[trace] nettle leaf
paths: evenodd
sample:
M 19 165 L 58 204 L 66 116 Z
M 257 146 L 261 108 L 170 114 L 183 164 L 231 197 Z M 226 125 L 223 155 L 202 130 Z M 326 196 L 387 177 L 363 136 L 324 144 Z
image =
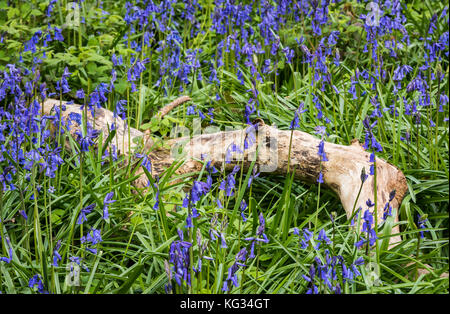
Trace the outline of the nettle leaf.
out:
M 88 42 L 88 46 L 91 47 L 98 47 L 99 45 L 98 39 L 94 36 L 90 35 L 92 36 L 89 36 Z
M 20 16 L 20 12 L 19 9 L 18 9 L 14 7 L 9 7 L 7 10 L 7 15 L 8 19 L 12 19 L 17 16 Z
M 60 224 L 62 222 L 61 217 L 62 216 L 64 215 L 65 211 L 61 209 L 56 209 L 51 211 L 51 217 L 52 223 L 56 224 Z
M 106 74 L 110 75 L 111 67 L 109 66 L 104 65 L 106 66 L 100 66 L 98 67 L 99 75 Z M 110 77 L 108 75 L 108 77 L 104 79 L 109 81 Z
M 31 11 L 31 7 L 29 3 L 27 2 L 23 3 L 20 7 L 20 11 L 22 15 L 24 15 L 30 12 Z
M 33 9 L 30 14 L 31 16 L 35 16 L 38 17 L 43 15 L 43 14 L 40 10 L 34 9 Z
M 80 66 L 81 64 L 81 63 L 77 57 L 69 53 L 58 53 L 54 56 L 57 60 L 58 58 L 60 63 L 62 61 L 66 64 L 70 66 Z
M 119 79 L 115 82 L 114 87 L 116 92 L 120 94 L 123 94 L 125 92 L 128 85 L 128 82 L 124 79 Z
M 158 131 L 160 128 L 160 120 L 158 118 L 154 117 L 152 117 L 151 120 L 150 125 L 150 129 L 153 133 Z
M 6 61 L 10 60 L 10 56 L 3 50 L 0 50 L 0 60 Z
M 105 57 L 95 53 L 92 53 L 87 60 L 89 61 L 93 61 L 106 65 L 110 67 L 113 65 L 111 61 L 110 61 Z
M 18 49 L 22 47 L 22 43 L 14 40 L 8 40 L 7 42 L 9 43 L 7 47 L 9 49 Z
M 114 39 L 114 37 L 108 34 L 103 34 L 98 37 L 99 43 L 102 46 L 107 46 L 111 45 Z
M 124 21 L 122 16 L 111 14 L 113 15 L 108 16 L 108 17 L 105 22 L 105 23 L 108 27 L 117 26 L 115 25 L 120 25 L 124 24 Z
M 93 62 L 88 62 L 86 66 L 86 71 L 87 69 L 88 74 L 92 75 L 96 75 L 97 73 L 97 65 Z

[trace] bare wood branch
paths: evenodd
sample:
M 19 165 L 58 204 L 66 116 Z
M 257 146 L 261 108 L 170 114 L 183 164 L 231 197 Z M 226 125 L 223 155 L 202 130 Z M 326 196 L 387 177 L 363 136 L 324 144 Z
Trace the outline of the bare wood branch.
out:
M 248 170 L 254 158 L 259 169 L 264 172 L 284 175 L 291 171 L 295 172 L 295 178 L 302 181 L 315 184 L 321 170 L 323 174 L 324 185 L 332 190 L 337 194 L 348 217 L 352 216 L 354 208 L 367 209 L 365 202 L 369 199 L 373 201 L 375 192 L 373 176 L 369 176 L 362 188 L 359 198 L 357 198 L 361 183 L 360 173 L 363 167 L 368 174 L 370 166 L 369 156 L 356 139 L 348 146 L 325 142 L 324 148 L 328 158 L 327 162 L 321 162 L 317 152 L 320 139 L 301 131 L 283 131 L 260 122 L 253 143 L 249 149 L 243 150 L 244 139 L 249 140 L 249 129 L 222 132 L 198 135 L 191 138 L 184 137 L 168 140 L 166 144 L 172 149 L 152 148 L 153 143 L 148 135 L 133 128 L 128 129 L 124 121 L 119 118 L 114 118 L 113 113 L 108 110 L 100 108 L 95 110 L 94 118 L 90 113 L 88 119 L 95 128 L 104 132 L 103 139 L 107 138 L 108 130 L 114 122 L 117 131 L 115 141 L 120 154 L 127 155 L 142 147 L 150 155 L 152 162 L 152 176 L 160 175 L 174 162 L 183 158 L 184 162 L 176 172 L 180 174 L 199 171 L 202 167 L 202 159 L 211 160 L 214 165 L 228 171 L 238 164 Z M 377 174 L 377 205 L 376 212 L 378 223 L 382 220 L 384 207 L 391 191 L 396 190 L 396 195 L 390 206 L 398 213 L 402 201 L 407 191 L 406 179 L 402 171 L 380 158 L 376 158 Z M 225 160 L 233 143 L 240 146 L 244 153 L 227 164 Z M 79 105 L 66 104 L 66 110 L 62 115 L 66 120 L 71 112 L 82 113 Z M 47 100 L 44 104 L 44 114 L 49 114 L 55 105 L 59 106 L 59 100 Z M 165 107 L 163 114 L 168 114 L 168 108 L 173 108 L 190 98 L 186 96 L 181 98 Z M 144 187 L 148 184 L 144 175 L 134 183 L 138 187 Z M 391 245 L 401 240 L 399 236 L 393 236 L 390 240 Z M 393 234 L 399 233 L 399 229 L 397 225 L 392 229 Z M 180 150 L 185 154 L 177 156 L 174 152 Z M 75 133 L 76 126 L 70 131 Z M 399 221 L 396 214 L 395 222 Z M 289 149 L 292 135 L 292 145 Z M 144 173 L 141 169 L 137 173 Z M 130 131 L 130 143 L 128 137 Z

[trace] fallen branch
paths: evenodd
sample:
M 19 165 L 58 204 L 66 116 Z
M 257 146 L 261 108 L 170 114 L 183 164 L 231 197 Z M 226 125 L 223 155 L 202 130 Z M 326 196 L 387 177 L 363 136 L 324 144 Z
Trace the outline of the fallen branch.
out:
M 149 134 L 126 126 L 125 122 L 118 118 L 114 118 L 113 113 L 105 109 L 95 109 L 94 118 L 89 112 L 88 120 L 96 129 L 104 131 L 103 139 L 107 139 L 108 131 L 114 123 L 116 131 L 114 142 L 120 153 L 127 156 L 141 147 L 150 156 L 152 163 L 152 176 L 160 175 L 177 160 L 183 159 L 184 163 L 176 171 L 180 174 L 200 171 L 203 165 L 202 160 L 211 160 L 214 165 L 228 171 L 232 170 L 237 163 L 245 169 L 249 168 L 253 160 L 261 172 L 285 175 L 289 172 L 294 172 L 295 179 L 315 184 L 321 171 L 323 175 L 323 184 L 337 194 L 349 219 L 360 206 L 364 211 L 367 207 L 366 202 L 369 198 L 373 202 L 375 193 L 373 176 L 369 176 L 361 189 L 361 172 L 363 168 L 368 174 L 370 166 L 369 156 L 356 139 L 348 146 L 325 142 L 324 147 L 328 160 L 322 163 L 317 153 L 320 140 L 310 134 L 299 131 L 283 131 L 267 125 L 260 121 L 256 130 L 252 128 L 198 135 L 191 138 L 184 137 L 168 140 L 165 146 L 170 148 L 154 148 Z M 394 199 L 389 203 L 396 214 L 407 190 L 406 178 L 399 169 L 380 158 L 376 158 L 377 182 L 377 204 L 376 209 L 377 221 L 381 223 L 385 206 L 392 191 L 396 191 Z M 67 119 L 70 113 L 82 113 L 80 106 L 63 104 L 67 107 L 62 115 Z M 49 114 L 54 106 L 60 106 L 59 100 L 47 100 L 44 104 L 44 113 Z M 165 107 L 171 109 L 182 102 L 190 100 L 187 96 L 179 99 Z M 134 183 L 139 188 L 144 187 L 148 184 L 144 175 Z M 390 245 L 401 241 L 399 235 L 390 237 Z M 399 234 L 399 229 L 396 224 L 392 230 L 392 234 Z M 245 140 L 251 144 L 249 149 L 243 150 Z M 235 146 L 240 147 L 241 153 L 232 152 Z M 161 117 L 170 110 L 161 110 Z M 394 222 L 398 221 L 397 213 L 394 217 Z M 71 129 L 71 133 L 75 133 L 76 127 Z M 236 157 L 226 162 L 232 156 Z M 141 169 L 137 173 L 144 173 Z

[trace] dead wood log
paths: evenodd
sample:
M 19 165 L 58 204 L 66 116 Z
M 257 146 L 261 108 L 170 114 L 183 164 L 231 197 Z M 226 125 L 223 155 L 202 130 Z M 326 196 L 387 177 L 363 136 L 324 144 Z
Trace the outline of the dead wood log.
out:
M 114 123 L 116 131 L 115 142 L 120 154 L 127 155 L 141 148 L 150 156 L 152 163 L 152 176 L 160 175 L 176 161 L 183 159 L 184 163 L 178 168 L 177 173 L 189 173 L 198 171 L 203 167 L 203 161 L 211 160 L 214 165 L 228 171 L 239 165 L 245 169 L 249 168 L 253 160 L 261 172 L 285 175 L 294 172 L 295 179 L 315 184 L 321 171 L 323 175 L 323 184 L 335 192 L 339 198 L 348 217 L 352 217 L 354 210 L 360 207 L 365 211 L 367 199 L 374 201 L 374 178 L 370 175 L 363 185 L 358 198 L 361 182 L 361 172 L 363 168 L 368 174 L 370 166 L 369 156 L 356 139 L 348 146 L 325 142 L 324 147 L 328 160 L 322 163 L 317 153 L 320 139 L 301 131 L 283 131 L 259 121 L 257 128 L 249 127 L 245 129 L 197 135 L 192 137 L 182 137 L 168 140 L 165 146 L 170 148 L 153 148 L 153 143 L 149 135 L 133 128 L 128 128 L 124 120 L 114 117 L 111 111 L 101 108 L 95 109 L 94 118 L 89 112 L 88 120 L 95 128 L 103 132 L 103 139 L 107 139 L 108 131 Z M 397 213 L 407 189 L 405 176 L 399 169 L 380 158 L 376 158 L 377 184 L 377 204 L 376 213 L 378 222 L 382 222 L 384 207 L 392 190 L 396 191 L 395 197 L 390 204 Z M 66 120 L 71 113 L 82 113 L 79 105 L 69 105 L 64 102 L 66 110 L 61 114 Z M 59 100 L 49 99 L 43 105 L 44 114 L 49 114 L 55 106 L 60 106 Z M 144 174 L 134 184 L 138 187 L 145 187 L 148 183 Z M 172 108 L 190 98 L 179 99 L 164 108 Z M 398 235 L 390 238 L 391 245 L 401 241 Z M 398 234 L 400 229 L 395 225 L 391 234 Z M 161 117 L 170 110 L 161 109 Z M 73 134 L 78 126 L 74 126 L 69 131 Z M 250 148 L 244 150 L 245 141 Z M 393 221 L 398 222 L 398 215 L 396 214 Z M 240 147 L 241 153 L 236 152 L 236 147 Z
M 328 161 L 321 162 L 318 152 L 319 139 L 307 133 L 300 131 L 284 131 L 260 122 L 255 133 L 251 126 L 247 129 L 199 135 L 192 138 L 178 138 L 170 140 L 168 144 L 173 148 L 171 153 L 161 149 L 151 152 L 154 173 L 159 174 L 176 160 L 182 158 L 186 162 L 178 169 L 178 173 L 186 173 L 199 171 L 203 164 L 200 160 L 211 160 L 214 165 L 228 171 L 232 170 L 236 164 L 248 169 L 254 159 L 261 172 L 285 175 L 293 172 L 296 179 L 310 183 L 315 184 L 322 170 L 324 184 L 338 195 L 349 219 L 360 206 L 365 211 L 367 199 L 374 201 L 374 176 L 369 176 L 363 185 L 358 198 L 357 198 L 361 185 L 361 172 L 363 168 L 367 174 L 370 168 L 369 153 L 364 150 L 357 140 L 352 141 L 352 145 L 346 146 L 325 142 L 324 147 Z M 407 190 L 406 178 L 399 169 L 380 158 L 376 158 L 377 176 L 377 222 L 381 223 L 385 206 L 392 191 L 396 191 L 394 199 L 389 203 L 397 213 Z M 393 236 L 390 240 L 391 245 L 401 240 L 399 236 Z M 232 153 L 233 145 L 237 145 L 243 153 L 236 152 Z M 253 143 L 250 148 L 243 150 L 245 141 Z M 392 234 L 398 234 L 400 229 L 396 226 L 392 229 Z M 232 156 L 236 157 L 228 163 L 224 161 Z M 180 147 L 185 154 L 177 154 Z M 398 222 L 398 218 L 396 214 L 393 221 Z

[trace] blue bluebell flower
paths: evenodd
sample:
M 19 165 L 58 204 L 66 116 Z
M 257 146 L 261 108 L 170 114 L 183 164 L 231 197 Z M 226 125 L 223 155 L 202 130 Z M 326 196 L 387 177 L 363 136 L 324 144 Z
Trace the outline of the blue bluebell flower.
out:
M 419 229 L 425 229 L 426 227 L 425 223 L 428 221 L 427 216 L 428 215 L 419 215 L 419 214 L 417 215 L 418 219 L 418 223 Z M 420 235 L 421 238 L 425 238 L 424 233 L 423 231 L 419 231 Z
M 87 221 L 87 219 L 86 215 L 92 211 L 95 207 L 96 205 L 97 204 L 93 203 L 81 209 L 80 214 L 77 220 L 77 224 L 81 224 L 86 221 Z
M 48 294 L 48 290 L 47 292 L 44 288 L 44 285 L 42 281 L 42 277 L 38 274 L 37 274 L 30 278 L 28 286 L 33 289 L 37 287 L 38 294 L 39 293 L 44 294 Z
M 112 191 L 108 193 L 107 193 L 104 199 L 103 204 L 103 219 L 108 219 L 109 217 L 109 207 L 112 203 L 116 202 L 116 200 L 112 200 L 113 196 L 114 196 L 114 192 Z
M 62 258 L 58 251 L 60 249 L 61 245 L 61 240 L 58 240 L 58 241 L 53 250 L 53 260 L 52 264 L 54 267 L 58 267 L 58 261 L 61 261 Z

